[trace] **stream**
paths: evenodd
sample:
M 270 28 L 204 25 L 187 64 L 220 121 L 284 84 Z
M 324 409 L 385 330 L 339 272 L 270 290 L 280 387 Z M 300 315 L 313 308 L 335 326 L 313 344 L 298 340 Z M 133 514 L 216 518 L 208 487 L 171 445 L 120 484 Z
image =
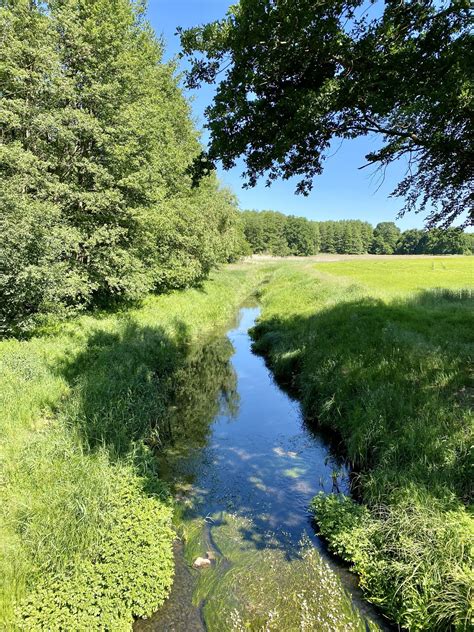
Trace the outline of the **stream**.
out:
M 310 500 L 318 491 L 349 493 L 349 474 L 343 462 L 332 453 L 324 439 L 304 422 L 299 405 L 276 384 L 263 359 L 252 352 L 249 330 L 258 318 L 259 307 L 252 305 L 241 308 L 237 322 L 225 336 L 212 339 L 190 351 L 189 360 L 175 381 L 176 400 L 168 421 L 168 446 L 158 456 L 161 477 L 172 485 L 177 501 L 183 538 L 175 545 L 176 577 L 170 597 L 154 617 L 134 623 L 136 631 L 187 631 L 276 630 L 284 632 L 295 630 L 365 630 L 388 629 L 374 610 L 362 599 L 353 576 L 330 557 L 316 534 L 307 510 Z M 191 567 L 198 556 L 211 559 L 211 566 L 197 570 Z

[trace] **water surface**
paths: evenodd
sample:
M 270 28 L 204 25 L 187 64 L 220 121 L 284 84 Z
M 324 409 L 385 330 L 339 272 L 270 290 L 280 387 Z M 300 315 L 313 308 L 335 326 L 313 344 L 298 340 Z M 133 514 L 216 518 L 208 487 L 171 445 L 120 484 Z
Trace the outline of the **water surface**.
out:
M 147 622 L 139 622 L 136 627 L 141 630 L 201 630 L 238 629 L 245 624 L 256 630 L 265 625 L 270 629 L 362 630 L 377 617 L 360 599 L 348 574 L 328 560 L 324 547 L 315 534 L 307 508 L 312 497 L 319 491 L 349 493 L 348 472 L 342 461 L 332 454 L 324 440 L 305 423 L 298 403 L 277 386 L 263 359 L 252 352 L 249 331 L 259 314 L 259 307 L 252 306 L 241 309 L 237 325 L 225 337 L 208 341 L 194 350 L 181 374 L 176 377 L 176 400 L 169 419 L 170 447 L 159 456 L 161 476 L 172 484 L 183 511 L 184 525 L 189 524 L 187 546 L 179 545 L 176 550 L 177 574 L 172 593 L 163 609 Z M 197 571 L 189 568 L 196 555 L 205 556 L 207 551 L 215 558 L 211 569 Z M 301 607 L 301 614 L 281 611 Z M 273 625 L 266 618 L 277 617 Z M 353 593 L 349 598 L 343 585 Z M 315 607 L 316 595 L 321 605 Z

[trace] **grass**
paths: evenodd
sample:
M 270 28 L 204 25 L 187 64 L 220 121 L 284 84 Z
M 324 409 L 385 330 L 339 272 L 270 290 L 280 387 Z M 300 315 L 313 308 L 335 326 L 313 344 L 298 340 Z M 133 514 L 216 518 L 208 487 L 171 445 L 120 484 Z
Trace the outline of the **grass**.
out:
M 244 271 L 237 268 L 217 273 L 200 288 L 147 299 L 141 307 L 119 313 L 84 316 L 56 326 L 27 341 L 7 340 L 0 343 L 0 428 L 1 490 L 0 629 L 129 630 L 133 617 L 150 615 L 165 599 L 172 581 L 172 509 L 167 492 L 157 479 L 151 446 L 166 439 L 165 425 L 174 384 L 189 346 L 225 323 L 263 276 L 263 270 Z
M 472 619 L 472 433 L 470 366 L 473 348 L 471 258 L 424 258 L 419 260 L 361 261 L 339 263 L 281 262 L 275 265 L 235 265 L 217 273 L 200 288 L 147 299 L 141 307 L 116 313 L 89 315 L 50 327 L 32 339 L 0 341 L 0 512 L 0 628 L 21 629 L 127 630 L 136 616 L 148 616 L 164 601 L 172 581 L 172 503 L 157 474 L 153 449 L 166 443 L 171 400 L 189 402 L 185 420 L 193 425 L 195 419 L 213 414 L 206 397 L 190 401 L 185 368 L 188 350 L 227 323 L 240 303 L 266 278 L 261 294 L 263 313 L 255 332 L 256 346 L 266 355 L 276 375 L 299 393 L 306 415 L 334 432 L 354 469 L 354 487 L 359 503 L 336 496 L 317 497 L 312 505 L 318 524 L 331 549 L 352 565 L 368 597 L 395 621 L 412 630 L 468 629 Z M 211 596 L 204 582 L 200 589 L 208 597 L 206 619 L 215 627 L 278 629 L 315 625 L 315 616 L 345 616 L 346 606 L 333 586 L 334 609 L 323 610 L 312 584 L 325 569 L 309 554 L 282 578 L 277 552 L 234 551 L 233 532 L 240 526 L 228 515 L 212 536 L 233 564 L 232 572 L 223 574 Z M 213 401 L 218 382 L 212 372 L 199 378 Z M 226 608 L 234 584 L 240 596 L 235 608 Z M 258 572 L 264 565 L 275 570 L 260 582 Z M 209 353 L 225 356 L 228 350 L 208 347 Z
M 354 261 L 318 263 L 316 269 L 324 273 L 353 280 L 365 286 L 370 290 L 375 290 L 386 295 L 400 294 L 433 288 L 442 288 L 454 290 L 474 286 L 474 257 L 453 256 L 448 257 L 401 258 L 384 260 L 358 260 Z
M 431 260 L 374 262 L 362 261 L 332 264 L 293 263 L 282 265 L 262 293 L 263 314 L 255 331 L 256 348 L 266 355 L 277 377 L 298 392 L 307 416 L 338 435 L 341 446 L 355 470 L 354 490 L 366 509 L 361 513 L 356 504 L 331 497 L 317 498 L 313 506 L 320 529 L 330 547 L 353 566 L 369 599 L 399 624 L 412 630 L 470 629 L 473 613 L 472 535 L 474 522 L 471 515 L 473 426 L 471 410 L 473 389 L 469 370 L 473 347 L 473 299 L 467 284 L 471 259 L 448 259 L 460 271 L 460 279 L 443 277 L 445 290 L 436 289 L 445 269 L 435 270 L 436 281 L 430 277 Z M 414 291 L 426 279 L 427 288 Z

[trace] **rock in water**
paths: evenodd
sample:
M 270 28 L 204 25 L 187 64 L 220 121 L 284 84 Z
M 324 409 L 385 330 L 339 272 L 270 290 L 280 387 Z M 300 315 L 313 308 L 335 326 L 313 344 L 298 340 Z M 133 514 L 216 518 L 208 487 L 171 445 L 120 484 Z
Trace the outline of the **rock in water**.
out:
M 211 560 L 206 558 L 200 557 L 199 557 L 194 561 L 193 566 L 193 568 L 203 568 L 211 566 Z

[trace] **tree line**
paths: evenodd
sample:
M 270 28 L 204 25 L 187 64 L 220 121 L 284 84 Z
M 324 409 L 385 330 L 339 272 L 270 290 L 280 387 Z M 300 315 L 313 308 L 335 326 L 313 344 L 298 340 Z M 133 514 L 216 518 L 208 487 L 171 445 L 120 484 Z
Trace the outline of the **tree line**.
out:
M 412 229 L 402 232 L 394 222 L 382 222 L 373 227 L 370 223 L 358 220 L 325 221 L 321 222 L 273 211 L 244 211 L 242 214 L 245 238 L 248 244 L 248 253 L 264 253 L 280 256 L 307 256 L 319 253 L 359 254 L 471 254 L 474 250 L 474 235 L 466 233 L 457 228 L 424 230 Z
M 118 300 L 135 300 L 148 292 L 188 286 L 205 277 L 214 264 L 232 259 L 240 246 L 241 230 L 234 195 L 220 187 L 213 171 L 193 188 L 189 166 L 202 149 L 188 104 L 180 90 L 173 63 L 162 63 L 163 47 L 146 21 L 142 3 L 126 0 L 115 0 L 112 11 L 110 0 L 0 0 L 1 63 L 0 226 L 0 333 L 11 335 L 26 331 L 52 313 L 66 315 L 91 306 L 106 306 Z
M 318 252 L 439 253 L 472 251 L 472 239 L 457 230 L 402 233 L 392 224 L 371 225 L 361 221 L 317 222 L 270 212 L 239 214 L 233 194 L 220 186 L 212 169 L 196 180 L 195 166 L 203 152 L 189 106 L 180 89 L 174 63 L 163 63 L 163 46 L 146 20 L 143 3 L 125 0 L 103 0 L 0 0 L 1 61 L 0 65 L 0 335 L 15 335 L 29 331 L 52 315 L 70 315 L 91 307 L 104 307 L 141 298 L 149 291 L 161 292 L 198 283 L 218 264 L 234 259 L 243 251 L 306 255 Z

